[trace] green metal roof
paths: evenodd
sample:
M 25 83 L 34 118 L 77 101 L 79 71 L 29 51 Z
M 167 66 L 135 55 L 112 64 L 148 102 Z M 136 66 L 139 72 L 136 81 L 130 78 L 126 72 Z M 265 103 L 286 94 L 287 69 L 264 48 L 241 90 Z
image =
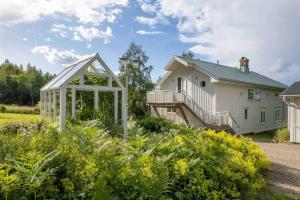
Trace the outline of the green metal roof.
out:
M 228 81 L 237 82 L 262 86 L 265 86 L 275 88 L 284 89 L 288 87 L 286 85 L 274 80 L 267 77 L 259 74 L 255 72 L 251 71 L 247 73 L 243 72 L 236 68 L 231 67 L 204 61 L 186 58 L 179 56 L 175 56 L 177 57 L 196 67 L 205 72 L 209 75 L 214 77 L 220 80 Z

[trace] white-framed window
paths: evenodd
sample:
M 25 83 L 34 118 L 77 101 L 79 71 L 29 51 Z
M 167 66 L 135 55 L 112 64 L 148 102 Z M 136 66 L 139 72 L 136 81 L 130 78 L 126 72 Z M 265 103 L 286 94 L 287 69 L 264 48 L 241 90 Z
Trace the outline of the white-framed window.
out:
M 266 111 L 261 111 L 260 121 L 261 123 L 262 124 L 266 123 Z
M 280 119 L 280 111 L 279 110 L 275 110 L 275 121 L 279 121 Z
M 256 91 L 255 94 L 255 100 L 257 101 L 261 101 L 261 91 Z
M 248 108 L 244 108 L 244 119 L 247 120 L 248 118 Z
M 167 112 L 170 113 L 175 113 L 176 112 L 176 108 L 174 107 L 167 107 Z
M 253 100 L 253 89 L 248 89 L 248 100 Z

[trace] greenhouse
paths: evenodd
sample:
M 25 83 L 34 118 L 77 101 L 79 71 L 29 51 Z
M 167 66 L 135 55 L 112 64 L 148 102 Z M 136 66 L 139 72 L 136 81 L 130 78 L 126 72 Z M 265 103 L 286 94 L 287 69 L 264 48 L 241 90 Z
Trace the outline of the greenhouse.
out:
M 73 118 L 76 119 L 76 110 L 83 107 L 83 105 L 81 97 L 83 92 L 87 92 L 93 99 L 93 107 L 96 112 L 99 108 L 99 93 L 111 93 L 113 96 L 113 114 L 114 121 L 117 125 L 119 122 L 119 114 L 121 114 L 122 124 L 127 124 L 126 115 L 125 94 L 126 90 L 118 78 L 114 74 L 97 53 L 94 56 L 81 60 L 66 67 L 54 78 L 40 89 L 41 111 L 42 118 L 58 125 L 62 129 L 64 129 L 66 125 L 66 120 Z M 121 105 L 121 109 L 119 108 L 119 104 Z M 121 99 L 121 102 L 118 100 Z

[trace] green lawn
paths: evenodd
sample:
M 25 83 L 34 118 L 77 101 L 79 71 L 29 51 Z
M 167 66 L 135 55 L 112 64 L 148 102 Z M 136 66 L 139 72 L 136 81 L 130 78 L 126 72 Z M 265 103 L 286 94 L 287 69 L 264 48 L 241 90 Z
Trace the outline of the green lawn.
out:
M 25 123 L 32 122 L 40 120 L 40 115 L 26 114 L 22 114 L 6 113 L 0 113 L 0 125 L 13 122 L 23 122 Z
M 273 131 L 269 131 L 260 133 L 254 133 L 242 135 L 245 137 L 249 137 L 253 139 L 255 141 L 270 142 L 272 142 L 272 140 L 275 134 L 276 130 L 271 130 Z

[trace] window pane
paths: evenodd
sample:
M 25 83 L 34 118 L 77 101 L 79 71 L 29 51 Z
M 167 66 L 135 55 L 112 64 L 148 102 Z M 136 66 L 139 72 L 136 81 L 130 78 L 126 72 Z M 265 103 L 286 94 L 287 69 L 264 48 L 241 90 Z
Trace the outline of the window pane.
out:
M 248 89 L 248 98 L 249 100 L 253 100 L 253 89 Z
M 256 101 L 260 101 L 261 99 L 261 92 L 260 91 L 256 91 L 255 95 L 255 99 Z
M 262 111 L 261 114 L 261 123 L 265 123 L 266 121 L 265 115 L 265 111 Z
M 182 87 L 181 89 L 182 83 L 181 77 L 178 77 L 177 82 L 178 86 L 177 84 L 177 88 L 178 92 L 181 92 Z
M 244 111 L 244 118 L 247 119 L 248 117 L 248 111 L 247 107 Z

